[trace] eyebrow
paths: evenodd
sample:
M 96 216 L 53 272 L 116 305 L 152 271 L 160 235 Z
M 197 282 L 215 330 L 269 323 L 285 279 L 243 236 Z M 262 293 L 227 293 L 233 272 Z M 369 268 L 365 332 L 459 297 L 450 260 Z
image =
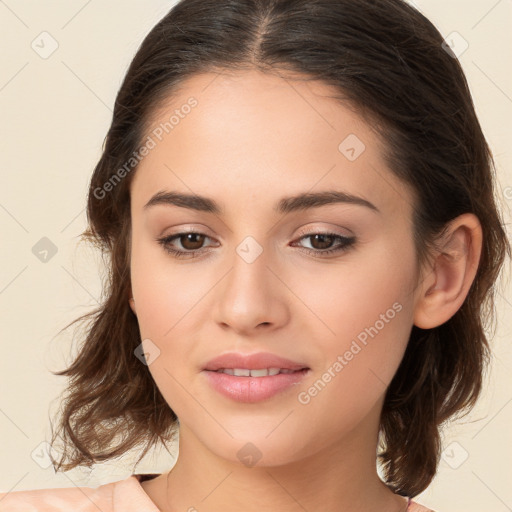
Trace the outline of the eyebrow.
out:
M 297 211 L 300 211 L 336 203 L 347 203 L 366 207 L 380 214 L 380 210 L 372 203 L 365 199 L 346 192 L 334 190 L 312 193 L 304 193 L 293 196 L 285 197 L 279 200 L 274 207 L 275 213 L 285 214 Z M 210 198 L 198 195 L 182 193 L 171 191 L 159 191 L 145 204 L 144 209 L 157 205 L 172 205 L 217 215 L 223 215 L 223 210 L 217 202 Z

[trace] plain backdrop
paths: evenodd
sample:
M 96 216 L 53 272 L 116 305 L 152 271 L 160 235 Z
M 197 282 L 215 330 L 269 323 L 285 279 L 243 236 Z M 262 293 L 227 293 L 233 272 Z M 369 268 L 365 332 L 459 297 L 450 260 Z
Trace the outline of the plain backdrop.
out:
M 109 126 L 114 99 L 132 57 L 146 34 L 176 2 L 170 1 L 82 0 L 52 1 L 0 0 L 0 40 L 2 44 L 0 74 L 0 116 L 2 129 L 0 140 L 0 320 L 2 356 L 0 360 L 0 491 L 84 485 L 92 487 L 127 477 L 137 454 L 96 466 L 92 472 L 79 469 L 57 474 L 48 465 L 44 450 L 50 434 L 49 418 L 59 405 L 57 399 L 65 385 L 65 378 L 50 373 L 64 368 L 70 361 L 79 339 L 72 339 L 73 329 L 57 334 L 70 321 L 96 307 L 101 295 L 101 261 L 96 253 L 77 241 L 86 224 L 85 203 L 88 182 Z M 494 357 L 483 395 L 470 416 L 450 426 L 444 433 L 443 456 L 435 482 L 416 500 L 440 512 L 512 511 L 512 409 L 511 298 L 508 268 L 498 295 L 498 324 L 492 343 Z M 512 72 L 512 2 L 508 0 L 417 0 L 415 4 L 462 53 L 459 57 L 468 78 L 479 118 L 496 160 L 498 175 L 498 192 L 508 228 L 512 198 Z M 177 453 L 170 455 L 163 450 L 153 450 L 137 468 L 137 472 L 164 472 L 173 465 Z

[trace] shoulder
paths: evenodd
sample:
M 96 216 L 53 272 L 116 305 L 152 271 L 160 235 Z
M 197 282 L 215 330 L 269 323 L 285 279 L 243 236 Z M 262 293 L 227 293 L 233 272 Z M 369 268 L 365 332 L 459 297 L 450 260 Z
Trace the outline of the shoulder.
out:
M 5 492 L 0 492 L 0 512 L 67 512 L 71 510 L 75 512 L 119 512 L 158 512 L 156 506 L 144 492 L 140 484 L 141 477 L 137 475 L 132 475 L 123 480 L 102 485 L 94 488 L 88 487 L 80 487 L 41 489 Z
M 436 512 L 423 506 L 413 501 L 410 501 L 408 509 L 407 507 L 407 512 Z
M 93 488 L 81 487 L 38 489 L 21 491 L 13 491 L 5 493 L 0 493 L 0 512 L 41 512 L 74 510 L 78 512 L 86 512 L 93 511 L 97 512 L 98 508 L 106 512 L 113 511 L 112 504 L 112 500 L 114 484 L 112 483 Z

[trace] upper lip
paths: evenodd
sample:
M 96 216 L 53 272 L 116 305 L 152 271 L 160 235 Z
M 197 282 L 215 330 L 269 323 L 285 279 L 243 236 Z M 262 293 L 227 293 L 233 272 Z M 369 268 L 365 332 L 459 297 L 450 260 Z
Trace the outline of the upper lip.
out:
M 203 370 L 215 371 L 221 369 L 254 369 L 275 368 L 295 370 L 300 370 L 308 367 L 304 364 L 287 359 L 268 352 L 261 352 L 250 354 L 235 353 L 234 352 L 223 354 L 209 361 Z

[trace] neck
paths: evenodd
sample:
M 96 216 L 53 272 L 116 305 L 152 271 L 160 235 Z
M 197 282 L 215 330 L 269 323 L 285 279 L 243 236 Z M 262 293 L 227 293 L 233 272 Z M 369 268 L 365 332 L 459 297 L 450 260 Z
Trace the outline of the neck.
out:
M 179 458 L 169 474 L 162 475 L 162 489 L 156 502 L 162 512 L 174 512 L 179 510 L 208 512 L 222 510 L 226 512 L 243 510 L 249 512 L 265 510 L 278 510 L 282 512 L 314 511 L 320 509 L 324 512 L 366 512 L 370 510 L 378 510 L 382 512 L 405 512 L 408 500 L 394 494 L 379 478 L 376 469 L 377 432 L 359 424 L 349 436 L 310 455 L 281 465 L 248 467 L 218 456 L 205 448 L 189 429 L 182 425 L 180 429 Z M 367 442 L 374 437 L 374 443 Z

